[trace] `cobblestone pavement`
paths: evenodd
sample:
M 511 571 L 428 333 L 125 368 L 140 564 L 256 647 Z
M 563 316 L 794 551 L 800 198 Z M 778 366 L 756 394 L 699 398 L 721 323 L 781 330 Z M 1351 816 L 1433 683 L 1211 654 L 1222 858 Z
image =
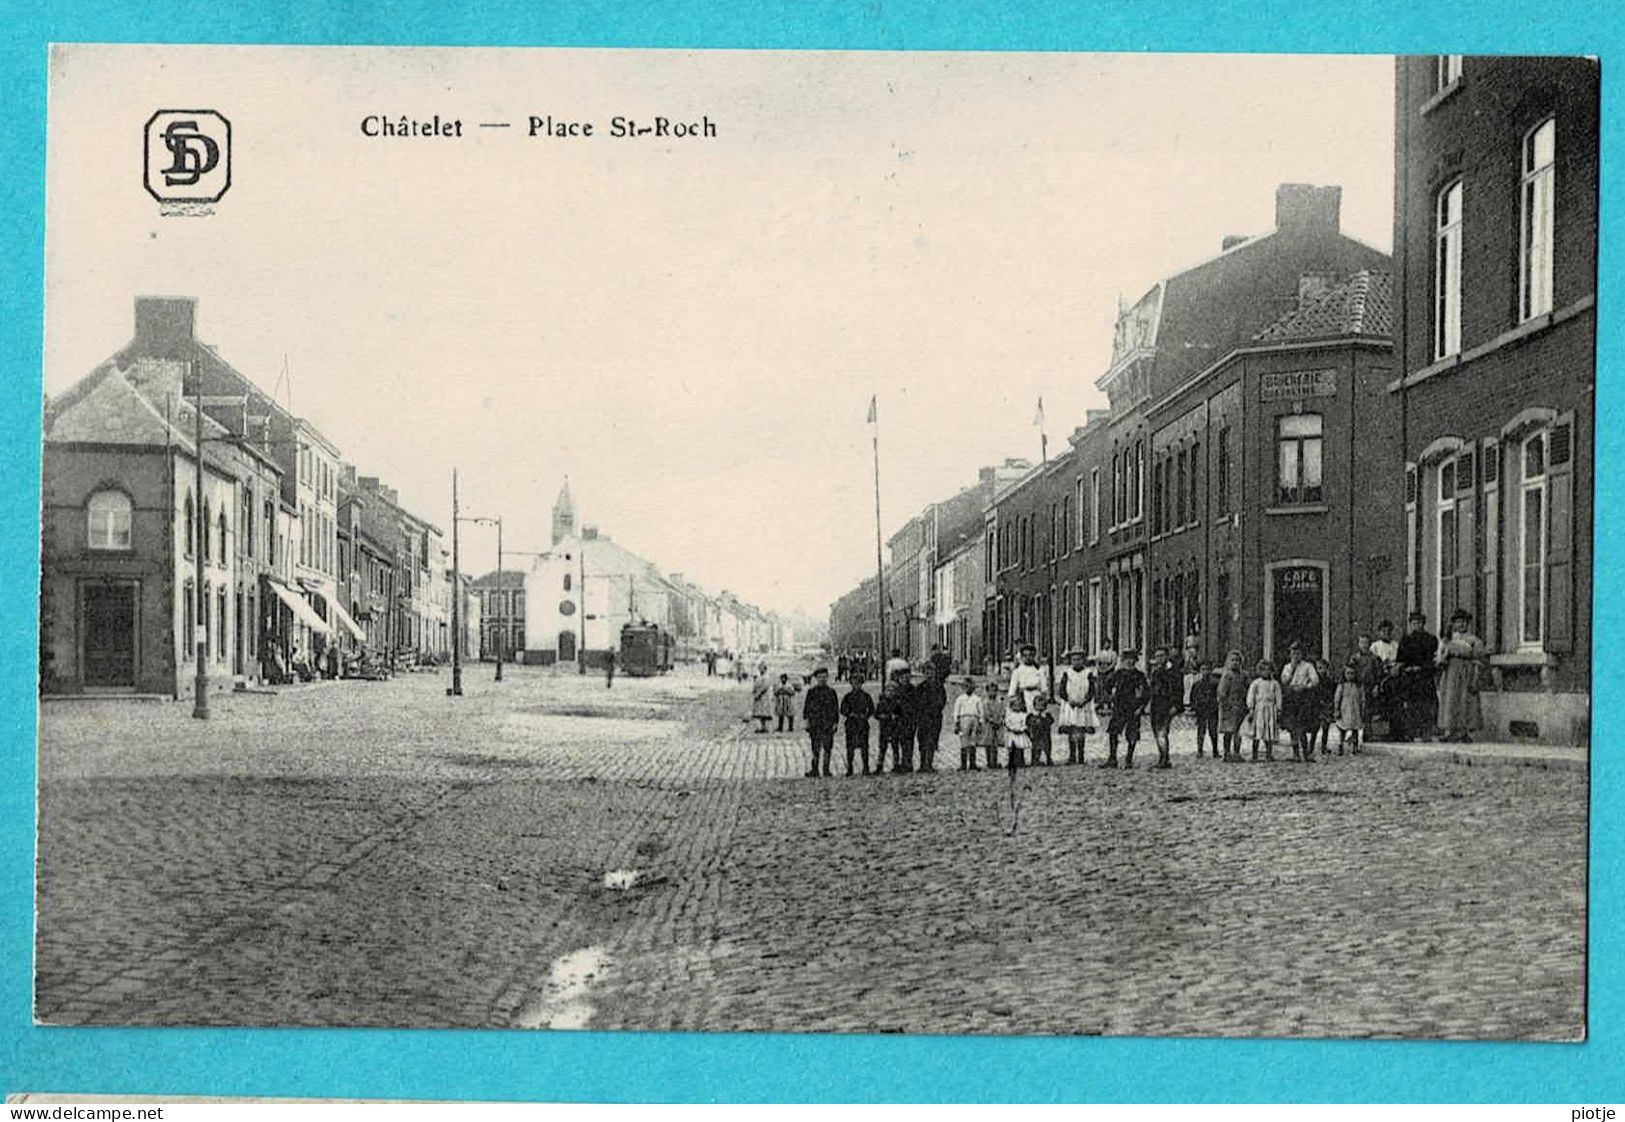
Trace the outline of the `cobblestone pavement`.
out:
M 1393 1036 L 1576 1039 L 1584 1034 L 1585 774 L 1365 755 L 1312 765 L 1228 765 L 1194 757 L 1185 732 L 1171 773 L 1059 766 L 1022 772 L 1016 833 L 1003 772 L 805 780 L 805 738 L 747 732 L 745 687 L 699 677 L 603 681 L 518 668 L 499 686 L 485 666 L 469 670 L 464 699 L 446 699 L 444 673 L 220 698 L 207 725 L 176 704 L 49 704 L 42 719 L 36 1016 L 49 1023 L 521 1026 L 712 1030 Z

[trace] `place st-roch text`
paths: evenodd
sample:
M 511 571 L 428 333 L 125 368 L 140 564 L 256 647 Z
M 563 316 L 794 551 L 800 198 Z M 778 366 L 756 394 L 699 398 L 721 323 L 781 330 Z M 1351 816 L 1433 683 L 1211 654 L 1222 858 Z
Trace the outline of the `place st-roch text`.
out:
M 679 119 L 659 115 L 647 118 L 616 116 L 610 118 L 606 129 L 601 122 L 568 119 L 547 115 L 530 115 L 525 122 L 525 136 L 540 139 L 592 139 L 596 138 L 672 140 L 693 139 L 715 139 L 718 135 L 718 125 L 707 114 L 695 119 Z M 377 114 L 362 117 L 359 128 L 363 137 L 389 139 L 464 139 L 476 131 L 465 126 L 464 119 L 434 114 L 428 117 Z M 479 129 L 500 130 L 512 128 L 512 121 L 478 121 Z

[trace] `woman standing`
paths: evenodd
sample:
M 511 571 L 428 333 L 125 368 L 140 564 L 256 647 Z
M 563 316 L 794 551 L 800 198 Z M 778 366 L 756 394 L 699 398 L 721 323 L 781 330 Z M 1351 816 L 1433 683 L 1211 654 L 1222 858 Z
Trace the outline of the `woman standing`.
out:
M 760 664 L 752 685 L 752 696 L 751 717 L 758 722 L 757 733 L 764 734 L 768 732 L 768 725 L 773 716 L 772 701 L 772 686 L 767 671 L 766 662 Z
M 1477 727 L 1477 690 L 1479 667 L 1485 651 L 1483 641 L 1471 631 L 1472 615 L 1463 609 L 1457 609 L 1450 619 L 1450 635 L 1437 649 L 1436 660 L 1441 669 L 1438 724 L 1445 740 L 1471 742 L 1471 730 Z

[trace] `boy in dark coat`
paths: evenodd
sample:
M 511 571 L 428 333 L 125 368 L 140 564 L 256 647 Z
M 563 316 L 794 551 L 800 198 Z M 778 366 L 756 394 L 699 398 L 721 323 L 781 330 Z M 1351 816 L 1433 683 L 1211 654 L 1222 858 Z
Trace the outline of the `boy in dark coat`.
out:
M 1149 678 L 1149 705 L 1152 730 L 1158 753 L 1157 769 L 1171 769 L 1171 724 L 1174 717 L 1184 709 L 1184 686 L 1182 673 L 1171 664 L 1166 647 L 1159 647 L 1153 651 L 1150 661 L 1151 672 Z
M 880 695 L 875 707 L 875 717 L 879 726 L 877 759 L 874 774 L 879 775 L 885 773 L 887 753 L 891 752 L 893 772 L 901 769 L 901 759 L 898 748 L 901 738 L 900 727 L 906 719 L 905 700 L 901 695 L 898 680 L 894 678 L 890 681 L 883 683 Z
M 1145 674 L 1136 667 L 1138 651 L 1124 650 L 1121 654 L 1117 669 L 1107 676 L 1103 692 L 1111 714 L 1108 726 L 1108 758 L 1100 766 L 1104 768 L 1118 768 L 1118 745 L 1120 739 L 1125 743 L 1124 769 L 1132 768 L 1134 752 L 1140 735 L 1142 713 L 1149 699 L 1149 686 Z
M 926 680 L 912 690 L 915 732 L 919 750 L 919 770 L 923 773 L 934 772 L 934 756 L 942 733 L 943 715 L 947 700 L 944 684 L 934 664 L 927 671 Z
M 898 703 L 896 718 L 893 724 L 893 773 L 911 773 L 914 769 L 914 742 L 916 731 L 916 705 L 914 696 L 915 690 L 909 669 L 896 670 L 891 680 Z
M 846 747 L 846 776 L 854 775 L 854 754 L 861 755 L 862 775 L 870 775 L 869 734 L 869 720 L 875 713 L 875 702 L 864 688 L 861 673 L 848 669 L 851 687 L 840 703 L 840 715 L 844 720 Z
M 831 758 L 835 730 L 839 721 L 839 701 L 833 688 L 828 684 L 829 672 L 824 666 L 814 670 L 814 685 L 808 689 L 803 705 L 803 718 L 811 740 L 812 765 L 806 777 L 818 777 L 821 769 L 823 778 L 831 776 Z
M 1218 678 L 1207 661 L 1202 659 L 1197 668 L 1198 676 L 1190 690 L 1190 707 L 1196 724 L 1198 757 L 1203 757 L 1205 741 L 1211 740 L 1213 758 L 1218 759 L 1220 754 L 1220 745 L 1218 733 Z

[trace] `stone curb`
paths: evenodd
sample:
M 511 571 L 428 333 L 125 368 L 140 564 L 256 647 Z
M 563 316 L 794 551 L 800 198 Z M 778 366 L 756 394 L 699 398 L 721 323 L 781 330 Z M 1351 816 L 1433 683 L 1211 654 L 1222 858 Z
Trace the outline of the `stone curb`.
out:
M 1369 743 L 1362 745 L 1362 753 L 1400 758 L 1440 760 L 1464 766 L 1519 766 L 1550 770 L 1588 772 L 1588 755 L 1566 756 L 1540 754 L 1516 755 L 1496 752 L 1493 745 L 1410 744 Z

